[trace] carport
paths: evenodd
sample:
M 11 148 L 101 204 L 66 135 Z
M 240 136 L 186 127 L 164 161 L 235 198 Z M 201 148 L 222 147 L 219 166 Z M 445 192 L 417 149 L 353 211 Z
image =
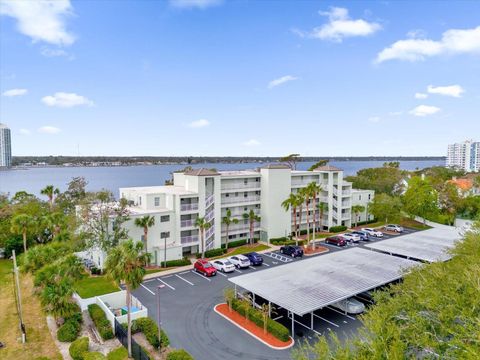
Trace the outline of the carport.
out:
M 268 302 L 270 310 L 273 303 L 287 310 L 291 323 L 291 330 L 293 336 L 295 322 L 314 331 L 314 317 L 318 317 L 314 312 L 330 305 L 347 299 L 361 293 L 389 283 L 401 278 L 405 270 L 418 264 L 413 261 L 359 248 L 350 249 L 291 263 L 259 272 L 235 277 L 229 279 L 235 286 L 235 293 L 239 287 L 251 292 L 255 302 L 255 295 L 262 297 Z M 310 313 L 310 325 L 308 326 L 295 320 L 295 314 L 302 317 Z
M 447 250 L 454 246 L 456 241 L 461 240 L 461 234 L 457 228 L 444 226 L 434 228 L 405 235 L 396 237 L 371 244 L 365 245 L 368 248 L 392 255 L 402 256 L 408 259 L 412 259 L 429 262 L 442 261 L 448 261 L 451 257 Z

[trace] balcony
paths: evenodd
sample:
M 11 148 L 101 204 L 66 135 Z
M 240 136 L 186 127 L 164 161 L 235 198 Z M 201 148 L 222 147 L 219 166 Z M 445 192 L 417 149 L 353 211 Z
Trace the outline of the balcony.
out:
M 351 206 L 351 201 L 342 201 L 341 205 L 342 205 L 343 208 L 350 208 Z
M 195 226 L 195 223 L 196 219 L 191 219 L 187 220 L 182 220 L 180 223 L 180 224 L 182 228 L 186 227 L 190 227 Z
M 223 198 L 222 201 L 222 207 L 226 206 L 230 204 L 243 203 L 256 202 L 260 202 L 260 196 L 251 196 L 249 197 L 241 197 Z
M 199 238 L 198 235 L 192 235 L 190 236 L 185 236 L 181 237 L 181 244 L 189 244 L 193 243 L 198 242 Z
M 261 187 L 261 183 L 259 182 L 249 182 L 246 184 L 243 182 L 239 182 L 241 183 L 237 183 L 225 184 L 225 186 L 222 186 L 221 191 L 224 192 L 228 192 L 232 190 L 249 190 L 249 191 L 262 188 Z
M 213 219 L 215 214 L 214 210 L 211 211 L 205 215 L 205 219 L 208 223 L 209 222 Z
M 211 195 L 207 197 L 205 203 L 205 207 L 207 208 L 211 205 L 213 204 L 214 200 L 214 195 Z
M 291 185 L 292 188 L 304 187 L 305 186 L 312 182 L 315 182 L 315 180 L 311 179 L 307 180 L 292 180 Z
M 198 210 L 198 203 L 193 203 L 189 204 L 181 204 L 180 206 L 180 210 L 183 211 L 193 211 Z
M 231 226 L 229 228 L 229 234 L 240 231 L 243 232 L 249 233 L 250 229 L 250 228 L 249 224 L 241 224 L 237 225 Z M 254 231 L 259 231 L 261 228 L 260 224 L 256 223 L 255 223 L 254 227 Z M 226 229 L 223 225 L 222 227 L 222 235 L 225 235 L 226 233 Z

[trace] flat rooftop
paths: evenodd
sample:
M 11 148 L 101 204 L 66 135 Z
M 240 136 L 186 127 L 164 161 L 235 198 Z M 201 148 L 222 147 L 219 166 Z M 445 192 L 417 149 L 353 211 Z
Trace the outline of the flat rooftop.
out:
M 414 266 L 419 266 L 417 262 L 372 251 L 358 248 L 349 249 L 328 254 L 245 275 L 229 278 L 230 282 L 294 313 L 301 316 L 361 293 L 370 290 L 397 280 L 403 276 L 404 271 Z
M 261 174 L 257 171 L 253 170 L 235 170 L 231 171 L 219 171 L 220 175 L 223 176 L 227 177 L 229 176 L 233 177 L 240 176 L 252 176 L 259 177 L 260 175 Z
M 450 260 L 451 256 L 447 251 L 454 246 L 455 242 L 461 239 L 460 229 L 444 226 L 440 226 L 428 230 L 420 231 L 405 235 L 396 237 L 366 245 L 365 246 L 372 249 L 395 255 L 399 255 L 409 258 L 430 262 Z
M 120 192 L 125 191 L 133 192 L 137 192 L 143 194 L 165 194 L 188 195 L 199 195 L 195 192 L 186 190 L 183 186 L 165 185 L 161 186 L 156 186 L 134 187 L 127 187 L 119 188 Z

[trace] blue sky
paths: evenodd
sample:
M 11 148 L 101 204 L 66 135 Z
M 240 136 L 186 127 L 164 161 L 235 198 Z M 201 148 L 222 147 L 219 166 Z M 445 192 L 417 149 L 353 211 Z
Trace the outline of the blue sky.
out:
M 459 2 L 383 1 L 379 2 L 174 0 L 170 1 L 17 1 L 3 0 L 1 4 L 0 65 L 0 120 L 12 129 L 13 155 L 281 155 L 295 152 L 304 155 L 352 156 L 369 155 L 445 155 L 447 144 L 471 138 L 480 139 L 480 2 Z

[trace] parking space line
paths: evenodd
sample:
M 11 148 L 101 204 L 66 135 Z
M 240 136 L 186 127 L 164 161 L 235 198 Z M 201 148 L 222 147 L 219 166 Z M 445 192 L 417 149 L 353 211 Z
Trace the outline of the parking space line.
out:
M 339 326 L 339 325 L 324 318 L 318 315 L 314 314 L 314 316 L 334 326 L 338 328 Z
M 191 282 L 185 279 L 179 275 L 177 274 L 174 275 L 179 278 L 189 284 L 193 286 L 195 285 Z
M 225 277 L 229 277 L 227 275 L 223 273 L 218 271 L 217 274 Z
M 149 291 L 152 295 L 155 295 L 155 293 L 148 288 L 142 284 L 139 285 L 142 286 L 145 290 Z
M 237 269 L 235 269 L 236 272 L 243 273 L 243 272 Z
M 190 272 L 204 279 L 205 280 L 206 280 L 210 282 L 212 280 L 196 272 L 193 271 L 193 270 Z
M 143 283 L 147 283 L 155 280 L 156 279 L 151 279 L 143 281 Z
M 190 272 L 190 270 L 186 270 L 188 271 L 180 272 L 180 274 L 185 274 Z
M 256 268 L 252 266 L 250 266 L 248 267 L 254 270 L 256 270 Z
M 174 274 L 170 275 L 163 276 L 163 278 L 168 278 L 174 276 L 172 275 Z
M 174 290 L 176 289 L 172 286 L 168 284 L 159 278 L 157 278 L 158 281 L 162 283 L 168 287 L 173 290 Z
M 336 310 L 336 309 L 329 306 L 327 306 L 328 309 L 336 312 L 350 319 L 355 320 L 357 319 L 353 317 L 338 310 Z
M 319 335 L 323 335 L 322 334 L 314 329 L 312 329 L 306 325 L 295 319 L 293 319 L 295 323 L 299 323 L 297 324 L 301 325 L 309 330 L 313 331 L 314 332 Z M 289 316 L 289 319 L 291 319 L 291 316 Z
M 269 267 L 270 265 L 265 263 L 265 261 L 262 265 Z

